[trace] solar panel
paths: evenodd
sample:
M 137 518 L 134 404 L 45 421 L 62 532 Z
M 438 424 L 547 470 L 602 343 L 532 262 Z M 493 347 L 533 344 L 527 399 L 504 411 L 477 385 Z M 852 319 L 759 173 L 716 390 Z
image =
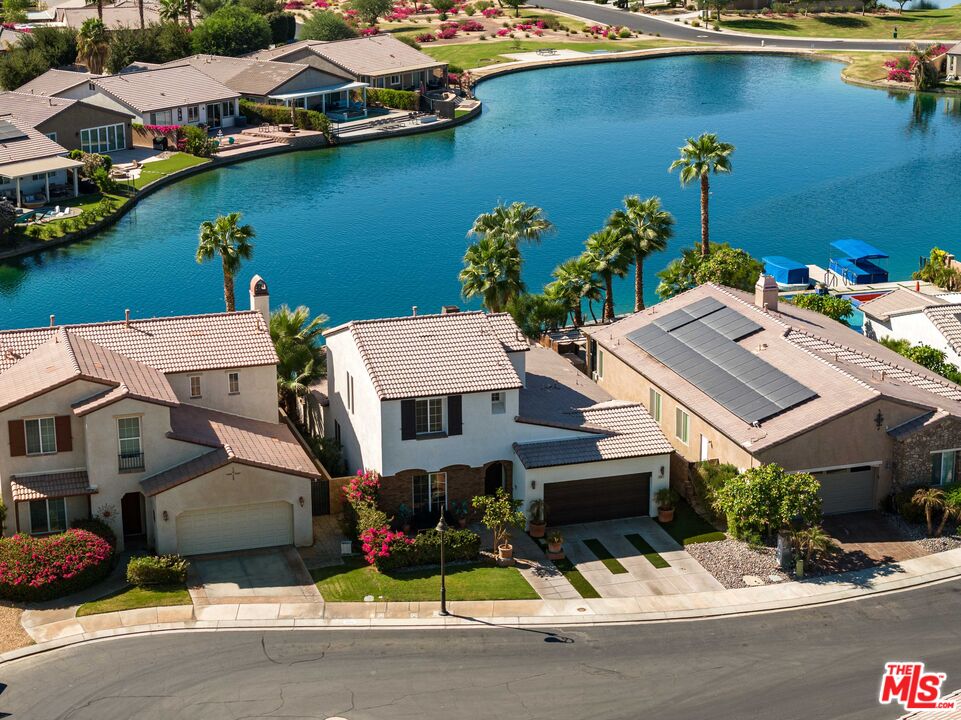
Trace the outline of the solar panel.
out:
M 10 122 L 5 120 L 0 120 L 0 142 L 16 139 L 27 138 L 26 134 Z
M 735 342 L 763 328 L 759 324 L 712 298 L 706 298 L 682 310 L 675 311 L 628 335 L 630 341 L 681 376 L 745 422 L 752 423 L 766 419 L 817 396 L 814 392 Z

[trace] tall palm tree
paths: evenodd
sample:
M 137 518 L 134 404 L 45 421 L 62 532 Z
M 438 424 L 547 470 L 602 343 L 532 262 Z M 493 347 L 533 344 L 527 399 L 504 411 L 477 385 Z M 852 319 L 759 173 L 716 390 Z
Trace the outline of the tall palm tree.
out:
M 325 314 L 311 318 L 309 307 L 300 306 L 292 310 L 285 304 L 270 314 L 270 335 L 278 356 L 277 375 L 278 398 L 289 418 L 298 420 L 298 398 L 302 398 L 310 405 L 310 388 L 326 374 L 326 355 L 323 345 L 322 334 L 329 319 Z M 311 412 L 304 416 L 304 423 L 310 433 Z
M 468 247 L 463 260 L 465 265 L 459 276 L 462 286 L 462 292 L 465 298 L 481 297 L 484 305 L 490 312 L 503 312 L 510 300 L 524 292 L 525 288 L 521 276 L 521 257 L 516 245 L 502 236 L 489 236 Z
M 574 325 L 579 326 L 583 324 L 582 301 L 587 300 L 592 317 L 596 320 L 593 309 L 593 302 L 602 300 L 602 287 L 590 258 L 583 255 L 561 263 L 552 273 L 555 279 L 545 287 L 545 292 L 548 296 L 564 302 L 572 316 Z
M 193 0 L 184 0 L 184 10 L 186 15 L 188 28 L 192 30 L 194 26 L 193 21 L 192 13 L 193 9 Z
M 97 4 L 98 18 L 102 23 L 103 20 L 103 0 L 97 0 Z
M 515 202 L 507 206 L 500 203 L 490 212 L 478 215 L 467 236 L 478 236 L 482 238 L 500 236 L 505 238 L 515 245 L 525 242 L 534 244 L 539 243 L 543 236 L 553 231 L 555 227 L 545 216 L 541 208 L 521 202 Z
M 605 287 L 605 295 L 602 319 L 606 321 L 613 321 L 615 317 L 613 291 L 613 277 L 625 277 L 630 266 L 631 258 L 630 246 L 626 237 L 615 226 L 607 225 L 601 230 L 590 235 L 586 243 L 585 254 L 595 271 L 603 280 Z
M 936 45 L 929 45 L 923 49 L 913 42 L 908 49 L 915 89 L 921 91 L 926 90 L 937 83 L 938 71 L 931 63 Z
M 674 216 L 662 208 L 660 199 L 655 196 L 642 200 L 637 196 L 629 196 L 624 199 L 624 210 L 615 210 L 608 222 L 616 227 L 629 238 L 632 250 L 632 259 L 635 265 L 635 293 L 634 312 L 644 309 L 643 265 L 646 258 L 653 253 L 665 250 L 668 241 L 673 235 Z
M 83 64 L 93 75 L 102 73 L 108 53 L 109 47 L 106 28 L 102 20 L 91 18 L 84 20 L 77 34 L 76 42 L 78 51 L 77 62 Z
M 712 133 L 702 133 L 698 138 L 687 138 L 685 146 L 679 149 L 681 156 L 670 165 L 669 171 L 680 170 L 680 179 L 682 186 L 686 186 L 698 179 L 700 180 L 701 226 L 701 254 L 706 257 L 710 252 L 709 240 L 709 218 L 708 207 L 710 191 L 709 182 L 709 174 L 729 173 L 732 171 L 730 156 L 736 148 L 731 144 L 719 141 L 717 135 Z
M 145 28 L 144 0 L 138 0 L 138 8 L 140 28 L 142 30 L 146 29 Z
M 241 213 L 234 212 L 224 216 L 219 216 L 213 221 L 205 221 L 200 225 L 199 241 L 195 259 L 199 264 L 219 256 L 222 262 L 225 304 L 227 312 L 235 312 L 234 278 L 243 260 L 249 260 L 253 253 L 253 244 L 249 241 L 256 235 L 252 226 L 239 224 Z

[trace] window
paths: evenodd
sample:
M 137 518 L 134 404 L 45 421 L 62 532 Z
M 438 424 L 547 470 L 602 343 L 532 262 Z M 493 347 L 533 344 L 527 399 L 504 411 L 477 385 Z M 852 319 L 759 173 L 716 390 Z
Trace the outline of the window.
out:
M 150 124 L 157 125 L 169 125 L 173 124 L 172 111 L 170 110 L 165 110 L 163 111 L 150 113 Z
M 201 376 L 196 375 L 194 376 L 190 376 L 189 380 L 190 386 L 190 398 L 201 398 L 202 396 Z
M 437 513 L 447 508 L 446 473 L 433 473 L 425 475 L 417 475 L 412 478 L 412 508 L 415 513 Z
M 140 470 L 144 467 L 141 437 L 140 417 L 127 417 L 117 419 L 119 450 L 119 470 L 124 471 L 131 471 Z
M 80 134 L 81 148 L 84 152 L 93 153 L 105 153 L 124 149 L 126 145 L 125 131 L 123 123 L 105 126 L 81 129 Z M 169 122 L 153 122 L 153 124 L 172 124 Z M 169 119 L 170 111 L 165 111 Z
M 199 105 L 195 105 L 187 107 L 187 116 L 188 122 L 198 122 L 200 116 L 199 109 Z
M 662 412 L 662 397 L 660 393 L 653 388 L 650 388 L 649 395 L 649 405 L 648 409 L 653 419 L 657 422 L 661 422 Z
M 680 408 L 676 408 L 676 415 L 675 434 L 678 439 L 685 444 L 688 444 L 689 439 L 690 419 L 689 414 Z
M 50 133 L 46 133 L 47 137 L 55 142 L 57 141 L 57 134 L 56 132 L 52 132 Z
M 390 86 L 399 86 L 401 83 L 401 75 L 390 75 Z
M 53 416 L 26 420 L 24 423 L 26 439 L 26 450 L 28 455 L 48 454 L 57 453 L 55 421 Z
M 443 398 L 430 398 L 428 399 L 419 399 L 415 401 L 415 432 L 419 435 L 424 434 L 439 433 L 443 432 Z
M 504 414 L 506 411 L 506 394 L 502 392 L 495 392 L 491 394 L 492 414 Z
M 347 408 L 352 414 L 354 411 L 354 377 L 348 372 L 346 375 L 346 393 L 345 391 Z
M 598 348 L 597 355 L 597 366 L 596 371 L 598 379 L 603 379 L 604 373 L 604 351 Z
M 239 376 L 239 372 L 232 372 L 228 374 L 228 393 L 232 395 L 238 394 L 240 393 Z
M 234 103 L 231 101 L 223 101 L 222 104 L 222 117 L 229 117 L 233 116 L 234 112 Z
M 63 531 L 67 529 L 66 516 L 65 498 L 49 498 L 29 502 L 30 516 L 31 533 L 46 533 Z
M 958 480 L 961 475 L 961 468 L 959 468 L 959 450 L 948 450 L 931 453 L 932 461 L 931 483 L 937 485 L 948 485 Z

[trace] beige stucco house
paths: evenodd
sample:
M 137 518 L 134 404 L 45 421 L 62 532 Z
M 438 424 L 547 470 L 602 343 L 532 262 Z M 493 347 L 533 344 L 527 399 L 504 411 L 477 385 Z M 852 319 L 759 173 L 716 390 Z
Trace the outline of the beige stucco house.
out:
M 251 287 L 252 311 L 59 326 L 51 319 L 50 327 L 0 332 L 0 425 L 8 439 L 0 451 L 0 489 L 9 514 L 5 535 L 20 532 L 40 534 L 64 530 L 75 519 L 99 516 L 113 527 L 122 546 L 134 538 L 163 553 L 199 554 L 286 544 L 312 544 L 311 483 L 325 473 L 278 415 L 275 378 L 277 357 L 269 336 L 267 286 L 256 276 Z
M 123 150 L 131 146 L 132 142 L 131 122 L 133 117 L 131 113 L 94 105 L 83 101 L 69 98 L 51 97 L 19 92 L 1 92 L 0 97 L 0 116 L 7 113 L 28 124 L 67 150 L 78 150 L 103 154 Z

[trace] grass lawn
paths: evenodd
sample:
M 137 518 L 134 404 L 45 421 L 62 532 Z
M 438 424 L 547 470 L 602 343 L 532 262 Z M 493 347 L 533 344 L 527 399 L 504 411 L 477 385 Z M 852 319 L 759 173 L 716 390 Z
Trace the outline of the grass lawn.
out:
M 130 609 L 191 604 L 190 596 L 185 586 L 181 585 L 157 586 L 150 588 L 142 588 L 130 586 L 104 598 L 81 605 L 77 612 L 78 617 Z
M 843 54 L 836 51 L 818 51 L 822 54 L 849 62 L 842 71 L 842 76 L 848 79 L 870 82 L 885 80 L 889 70 L 882 65 L 887 60 L 903 56 L 899 53 L 857 53 Z
M 458 118 L 462 117 L 466 115 L 470 112 L 469 110 L 455 109 L 455 113 L 454 115 L 455 119 Z
M 670 564 L 645 541 L 641 535 L 637 534 L 630 534 L 625 536 L 630 543 L 656 568 L 660 569 L 670 567 Z
M 148 184 L 168 175 L 186 168 L 211 162 L 210 160 L 179 152 L 166 159 L 142 164 L 141 175 L 133 181 L 135 188 L 140 189 Z
M 927 10 L 906 10 L 900 15 L 895 11 L 877 15 L 870 14 L 863 16 L 859 13 L 829 13 L 792 17 L 752 17 L 722 16 L 721 27 L 742 32 L 790 36 L 890 39 L 896 26 L 899 39 L 961 39 L 961 4 L 952 7 Z
M 566 559 L 552 561 L 558 569 L 583 598 L 600 598 L 601 596 L 595 588 L 590 583 L 576 568 L 571 561 Z
M 59 204 L 62 207 L 78 207 L 81 212 L 94 209 L 104 197 L 112 199 L 118 209 L 128 202 L 129 198 L 122 195 L 107 194 L 103 195 L 98 192 L 93 194 L 83 195 L 73 198 L 58 199 L 51 202 L 49 208 Z M 72 217 L 59 220 L 53 220 L 38 224 L 33 224 L 32 227 L 44 228 L 45 235 L 39 239 L 47 240 L 62 237 L 67 231 L 64 225 L 71 220 L 76 222 L 78 215 L 73 215 Z M 15 227 L 15 236 L 16 240 L 33 239 L 28 236 L 26 230 L 30 225 L 20 224 Z
M 319 591 L 327 602 L 359 602 L 370 594 L 378 601 L 431 601 L 439 599 L 440 585 L 439 569 L 379 573 L 362 560 L 356 560 L 344 565 L 318 569 L 311 571 Z M 538 595 L 514 567 L 503 568 L 478 564 L 449 566 L 446 572 L 447 599 L 452 600 L 493 600 L 538 599 Z
M 711 542 L 725 539 L 726 535 L 697 514 L 688 503 L 680 500 L 675 509 L 674 518 L 671 522 L 660 525 L 672 538 L 682 546 L 702 542 Z
M 588 539 L 583 541 L 584 543 L 605 566 L 613 574 L 624 574 L 628 572 L 626 568 L 619 562 L 601 542 L 595 539 Z
M 624 51 L 672 46 L 673 47 L 689 45 L 689 43 L 650 39 L 652 40 L 623 40 L 611 41 L 567 42 L 525 41 L 514 40 L 482 41 L 474 43 L 454 44 L 439 46 L 423 46 L 422 51 L 435 58 L 466 69 L 470 69 L 513 61 L 502 54 L 534 51 L 547 47 L 588 52 L 595 50 Z

